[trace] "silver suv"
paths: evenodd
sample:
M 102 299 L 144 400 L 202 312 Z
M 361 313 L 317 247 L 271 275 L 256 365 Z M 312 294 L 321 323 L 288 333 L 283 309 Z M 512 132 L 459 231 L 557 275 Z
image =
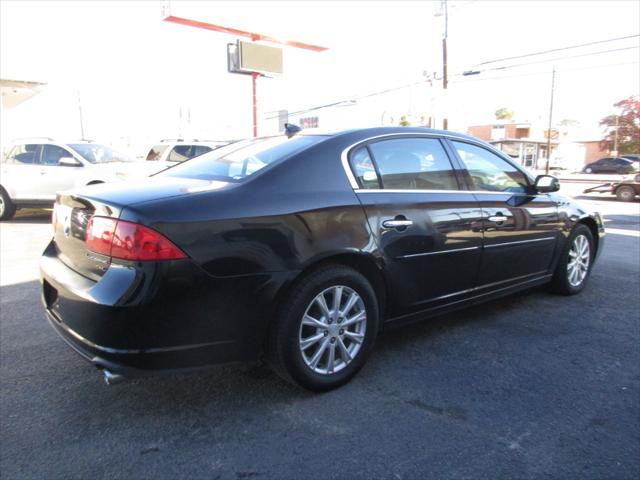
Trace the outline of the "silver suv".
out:
M 56 192 L 80 186 L 109 182 L 144 176 L 154 172 L 143 162 L 133 162 L 126 156 L 106 146 L 87 141 L 81 141 L 66 143 L 58 143 L 51 139 L 43 140 L 34 140 L 13 143 L 0 165 L 0 220 L 11 219 L 18 208 L 50 206 L 55 200 Z

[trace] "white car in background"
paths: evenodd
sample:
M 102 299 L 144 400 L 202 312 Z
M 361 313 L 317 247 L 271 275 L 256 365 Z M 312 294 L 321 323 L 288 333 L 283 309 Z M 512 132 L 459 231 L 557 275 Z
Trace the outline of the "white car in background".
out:
M 149 149 L 145 157 L 145 161 L 152 161 L 161 163 L 165 168 L 195 157 L 203 154 L 230 143 L 229 141 L 207 141 L 174 139 L 176 140 L 166 139 L 160 141 Z
M 41 140 L 32 139 L 15 143 L 8 149 L 0 164 L 0 220 L 11 219 L 18 208 L 50 206 L 55 202 L 56 192 L 87 185 L 144 177 L 156 172 L 158 166 L 133 161 L 128 157 L 106 146 L 88 141 L 78 141 L 66 143 L 55 142 L 51 139 Z

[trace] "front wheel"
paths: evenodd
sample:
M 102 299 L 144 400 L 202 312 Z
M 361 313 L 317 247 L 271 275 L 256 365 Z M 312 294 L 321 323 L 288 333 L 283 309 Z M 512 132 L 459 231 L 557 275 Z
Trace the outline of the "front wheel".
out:
M 16 212 L 16 208 L 6 191 L 0 185 L 0 221 L 9 220 L 13 218 Z
M 582 291 L 590 274 L 595 252 L 593 236 L 590 229 L 585 224 L 578 224 L 573 230 L 570 235 L 563 250 L 550 285 L 550 290 L 555 293 L 566 295 L 571 295 L 576 294 Z
M 279 315 L 270 331 L 267 352 L 270 363 L 282 377 L 312 391 L 327 391 L 345 384 L 363 367 L 372 349 L 378 330 L 378 304 L 375 293 L 369 282 L 362 274 L 348 267 L 337 265 L 321 268 L 304 277 L 293 286 L 283 304 Z
M 593 173 L 593 169 L 590 167 L 588 167 L 584 169 L 584 172 L 588 174 L 589 174 Z

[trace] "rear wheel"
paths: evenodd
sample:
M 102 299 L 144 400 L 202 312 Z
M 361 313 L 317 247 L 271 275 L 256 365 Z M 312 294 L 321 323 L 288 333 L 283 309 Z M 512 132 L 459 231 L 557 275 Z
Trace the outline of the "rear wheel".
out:
M 362 368 L 372 349 L 378 329 L 378 305 L 375 292 L 365 277 L 351 268 L 336 265 L 324 267 L 306 276 L 296 283 L 283 303 L 280 313 L 271 329 L 267 351 L 269 360 L 276 371 L 284 378 L 310 390 L 317 391 L 327 391 L 345 384 Z
M 11 200 L 4 188 L 0 187 L 0 221 L 13 219 L 16 211 L 16 207 Z
M 595 252 L 593 247 L 594 243 L 593 236 L 590 229 L 585 224 L 578 224 L 573 230 L 568 239 L 564 248 L 550 284 L 550 289 L 552 292 L 566 295 L 571 295 L 579 293 L 584 287 L 590 274 Z
M 615 192 L 617 199 L 621 201 L 625 201 L 629 202 L 634 200 L 636 193 L 634 188 L 630 186 L 626 185 L 622 185 L 617 188 Z
M 584 169 L 584 172 L 588 174 L 593 173 L 593 169 L 590 167 L 588 167 Z

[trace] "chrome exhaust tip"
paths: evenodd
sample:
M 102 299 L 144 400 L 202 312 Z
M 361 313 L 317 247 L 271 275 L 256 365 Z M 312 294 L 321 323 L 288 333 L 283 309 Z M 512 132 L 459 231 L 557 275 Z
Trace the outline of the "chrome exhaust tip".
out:
M 103 376 L 104 380 L 107 385 L 114 385 L 122 382 L 126 379 L 123 375 L 116 374 L 106 369 L 103 369 Z

